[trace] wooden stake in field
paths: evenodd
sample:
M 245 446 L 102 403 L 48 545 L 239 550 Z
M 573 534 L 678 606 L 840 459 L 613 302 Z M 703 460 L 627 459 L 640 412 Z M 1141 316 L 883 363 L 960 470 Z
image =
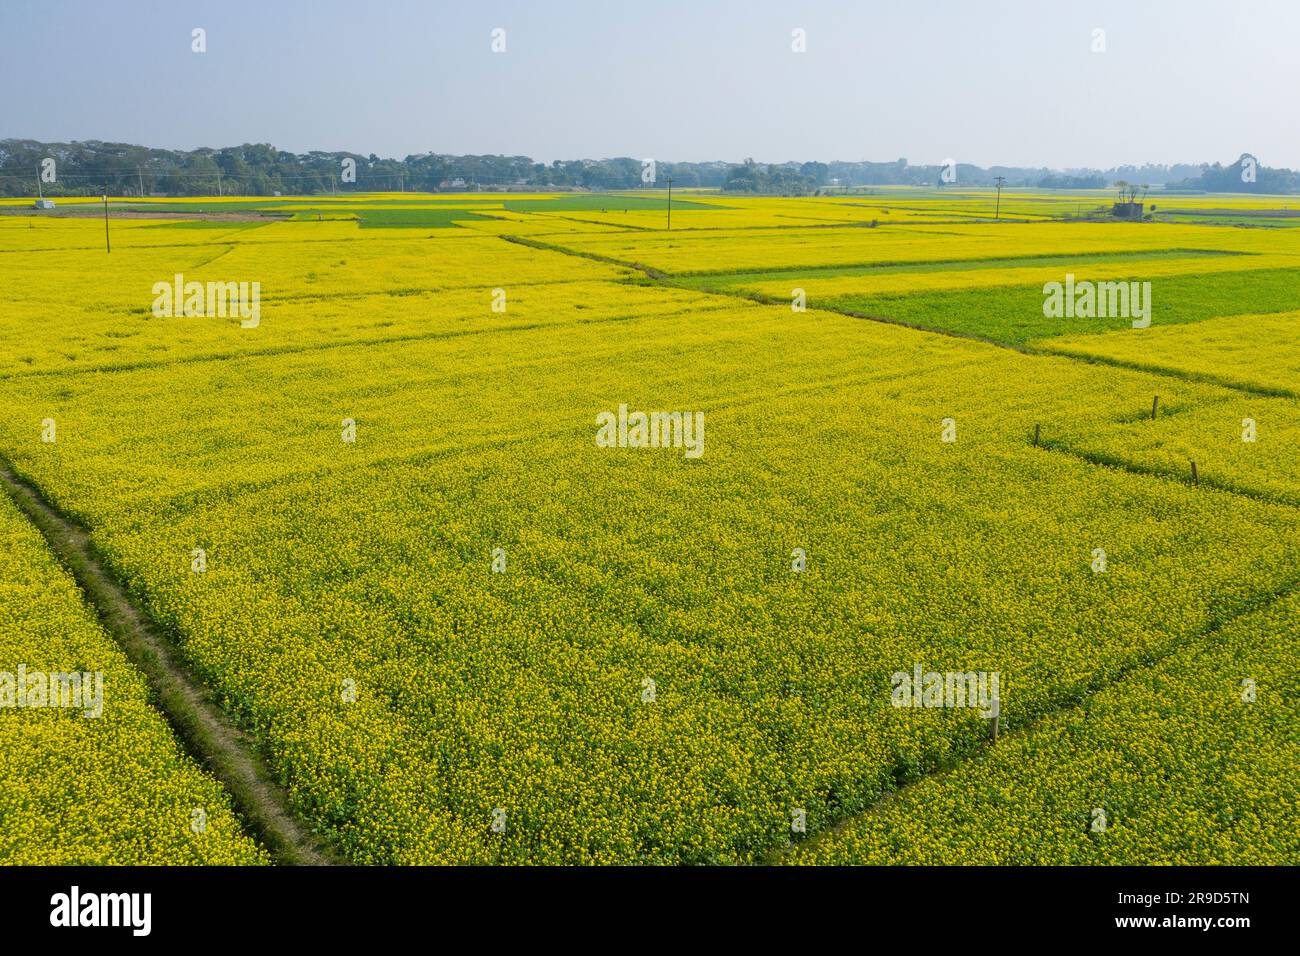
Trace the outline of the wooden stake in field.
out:
M 1198 475 L 1196 462 L 1193 460 L 1191 463 L 1191 471 L 1192 481 L 1194 486 L 1198 485 Z
M 1152 420 L 1155 420 L 1157 416 L 1158 402 L 1159 398 L 1157 394 L 1153 399 L 1153 403 L 1151 417 Z
M 103 199 L 106 246 L 106 253 L 111 255 L 111 246 L 109 234 L 108 203 L 108 198 L 105 192 Z
M 1040 439 L 1040 423 L 1036 423 L 1035 427 L 1033 443 L 1034 447 L 1038 447 Z

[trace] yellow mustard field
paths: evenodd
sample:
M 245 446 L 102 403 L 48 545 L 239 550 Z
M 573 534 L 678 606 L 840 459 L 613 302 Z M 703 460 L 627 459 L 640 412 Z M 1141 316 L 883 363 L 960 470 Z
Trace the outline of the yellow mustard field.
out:
M 1007 193 L 997 222 L 978 191 L 894 190 L 878 194 L 760 199 L 691 190 L 669 211 L 658 194 L 400 194 L 109 204 L 110 253 L 97 217 L 1 215 L 0 465 L 88 535 L 97 559 L 266 762 L 290 813 L 340 861 L 368 864 L 891 863 L 1300 863 L 1294 591 L 1300 586 L 1299 232 L 1203 222 L 1092 222 L 1073 217 L 1106 196 Z M 130 689 L 154 796 L 116 796 L 138 833 L 119 850 L 64 835 L 60 860 L 266 861 L 213 782 L 188 764 L 145 699 L 146 680 L 112 650 L 37 532 L 12 508 L 0 513 L 23 550 L 5 563 L 7 583 L 37 566 L 62 583 L 58 606 L 35 588 L 7 586 L 20 621 L 74 617 Z M 898 704 L 900 673 L 997 674 L 996 707 Z M 1134 315 L 1052 310 L 1045 287 L 1066 278 L 1124 283 Z M 75 778 L 46 778 L 21 811 L 47 832 L 91 797 Z M 55 749 L 76 720 L 41 721 L 0 711 L 1 754 L 21 740 Z M 178 804 L 214 806 L 208 843 L 172 826 Z M 1283 201 L 1188 196 L 1161 206 L 1280 209 Z M 32 651 L 31 639 L 1 645 L 0 672 Z M 81 659 L 81 649 L 49 647 L 43 667 Z M 30 862 L 22 840 L 4 840 L 0 860 Z M 1115 825 L 1102 834 L 1089 829 L 1099 807 Z M 1219 774 L 1235 753 L 1250 766 Z

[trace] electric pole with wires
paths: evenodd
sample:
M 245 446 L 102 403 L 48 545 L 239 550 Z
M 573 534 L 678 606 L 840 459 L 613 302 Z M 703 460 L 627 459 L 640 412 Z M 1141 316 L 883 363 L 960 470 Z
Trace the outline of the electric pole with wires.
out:
M 1000 195 L 1004 184 L 1006 180 L 1004 176 L 999 176 L 995 179 L 997 190 L 997 199 L 995 209 L 995 221 L 1000 219 Z

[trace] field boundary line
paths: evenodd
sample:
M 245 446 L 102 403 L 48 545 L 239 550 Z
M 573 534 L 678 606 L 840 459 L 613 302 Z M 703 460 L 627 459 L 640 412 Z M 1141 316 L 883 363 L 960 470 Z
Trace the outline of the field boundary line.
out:
M 1157 466 L 1145 465 L 1120 457 L 1076 448 L 1064 441 L 1045 439 L 1039 445 L 1040 450 L 1059 453 L 1094 466 L 1113 469 L 1144 477 L 1153 477 L 1167 480 L 1182 486 L 1192 486 L 1190 474 Z M 1273 496 L 1251 488 L 1199 474 L 1196 484 L 1212 490 L 1248 499 L 1260 504 L 1290 508 L 1300 508 L 1300 500 L 1280 493 Z
M 1228 613 L 1211 616 L 1204 625 L 1161 649 L 1118 665 L 1114 670 L 1112 679 L 1101 682 L 1078 697 L 1040 711 L 1024 723 L 1001 732 L 1000 739 L 1032 734 L 1043 724 L 1054 717 L 1066 715 L 1090 703 L 1095 697 L 1118 686 L 1128 679 L 1152 670 L 1182 653 L 1194 653 L 1221 630 L 1241 619 L 1261 611 L 1300 592 L 1300 577 L 1294 577 L 1279 584 L 1273 591 L 1254 595 Z M 801 840 L 772 850 L 762 860 L 762 864 L 773 865 L 811 851 L 815 845 L 841 832 L 857 820 L 865 817 L 919 785 L 948 776 L 997 747 L 997 742 L 985 738 L 947 762 L 883 793 L 863 810 L 843 817 Z
M 585 252 L 523 236 L 513 235 L 501 235 L 499 238 L 512 243 L 546 251 L 556 252 L 569 256 L 640 271 L 650 278 L 660 282 L 671 280 L 671 276 L 651 266 L 594 253 Z
M 242 823 L 264 844 L 278 864 L 327 866 L 336 862 L 333 851 L 290 812 L 287 796 L 246 734 L 237 729 L 203 686 L 193 679 L 179 661 L 177 653 L 144 611 L 137 607 L 97 555 L 88 532 L 50 503 L 35 485 L 18 476 L 7 459 L 0 456 L 0 482 L 19 509 L 40 532 L 57 559 L 73 575 L 87 603 L 96 611 L 103 626 L 147 679 L 154 706 L 160 711 L 191 755 L 222 784 L 231 797 Z
M 1199 384 L 1207 384 L 1259 397 L 1292 399 L 1300 398 L 1300 391 L 1274 386 L 1247 383 L 1203 372 L 1197 372 L 1166 366 L 1152 365 L 1137 361 L 1099 355 L 1057 347 L 1053 347 L 1039 340 L 1041 344 L 1035 347 L 1043 354 L 1089 363 L 1165 376 Z
M 690 270 L 672 273 L 672 278 L 693 279 L 774 276 L 793 278 L 808 273 L 842 273 L 853 275 L 892 274 L 933 273 L 994 270 L 999 267 L 1014 268 L 1033 268 L 1060 263 L 1068 264 L 1080 260 L 1102 260 L 1101 264 L 1123 265 L 1150 260 L 1165 260 L 1178 261 L 1222 257 L 1249 257 L 1263 254 L 1252 252 L 1178 247 L 1158 250 L 1104 250 L 1079 253 L 1050 253 L 1016 256 L 1001 255 L 927 260 L 899 259 L 844 263 L 825 263 L 767 269 L 743 267 L 707 270 Z M 1010 286 L 1027 285 L 1013 282 Z
M 576 223 L 585 226 L 611 226 L 615 233 L 623 231 L 635 232 L 639 231 L 648 232 L 658 231 L 656 227 L 633 224 L 614 224 L 599 220 L 585 220 L 554 212 L 535 211 L 529 214 L 550 219 L 557 219 Z
M 32 370 L 18 370 L 0 373 L 0 382 L 82 375 L 125 373 L 216 362 L 252 360 L 264 357 L 305 354 L 354 348 L 373 347 L 414 342 L 432 342 L 484 335 L 524 333 L 548 329 L 568 329 L 634 320 L 638 316 L 621 314 L 602 318 L 583 318 L 556 322 L 534 321 L 477 329 L 454 329 L 342 341 L 323 341 L 299 345 L 285 345 L 254 349 L 244 352 L 205 353 L 174 358 L 78 367 L 70 366 L 59 368 Z

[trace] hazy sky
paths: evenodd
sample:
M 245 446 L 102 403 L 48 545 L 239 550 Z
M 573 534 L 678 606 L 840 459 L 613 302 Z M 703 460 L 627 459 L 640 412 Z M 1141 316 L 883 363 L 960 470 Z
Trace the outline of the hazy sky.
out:
M 176 148 L 267 142 L 292 151 L 346 150 L 398 157 L 417 152 L 526 154 L 538 159 L 626 156 L 667 160 L 894 160 L 1108 167 L 1122 163 L 1228 161 L 1250 151 L 1265 165 L 1300 168 L 1300 0 L 1121 0 L 914 0 L 815 2 L 675 0 L 565 0 L 522 2 L 411 0 L 256 0 L 137 2 L 0 0 L 1 138 L 100 139 Z M 207 53 L 191 53 L 191 29 L 207 31 Z M 506 52 L 492 53 L 491 32 L 505 29 Z M 791 50 L 795 28 L 806 30 L 806 53 Z M 1094 28 L 1105 29 L 1105 53 L 1092 53 Z

